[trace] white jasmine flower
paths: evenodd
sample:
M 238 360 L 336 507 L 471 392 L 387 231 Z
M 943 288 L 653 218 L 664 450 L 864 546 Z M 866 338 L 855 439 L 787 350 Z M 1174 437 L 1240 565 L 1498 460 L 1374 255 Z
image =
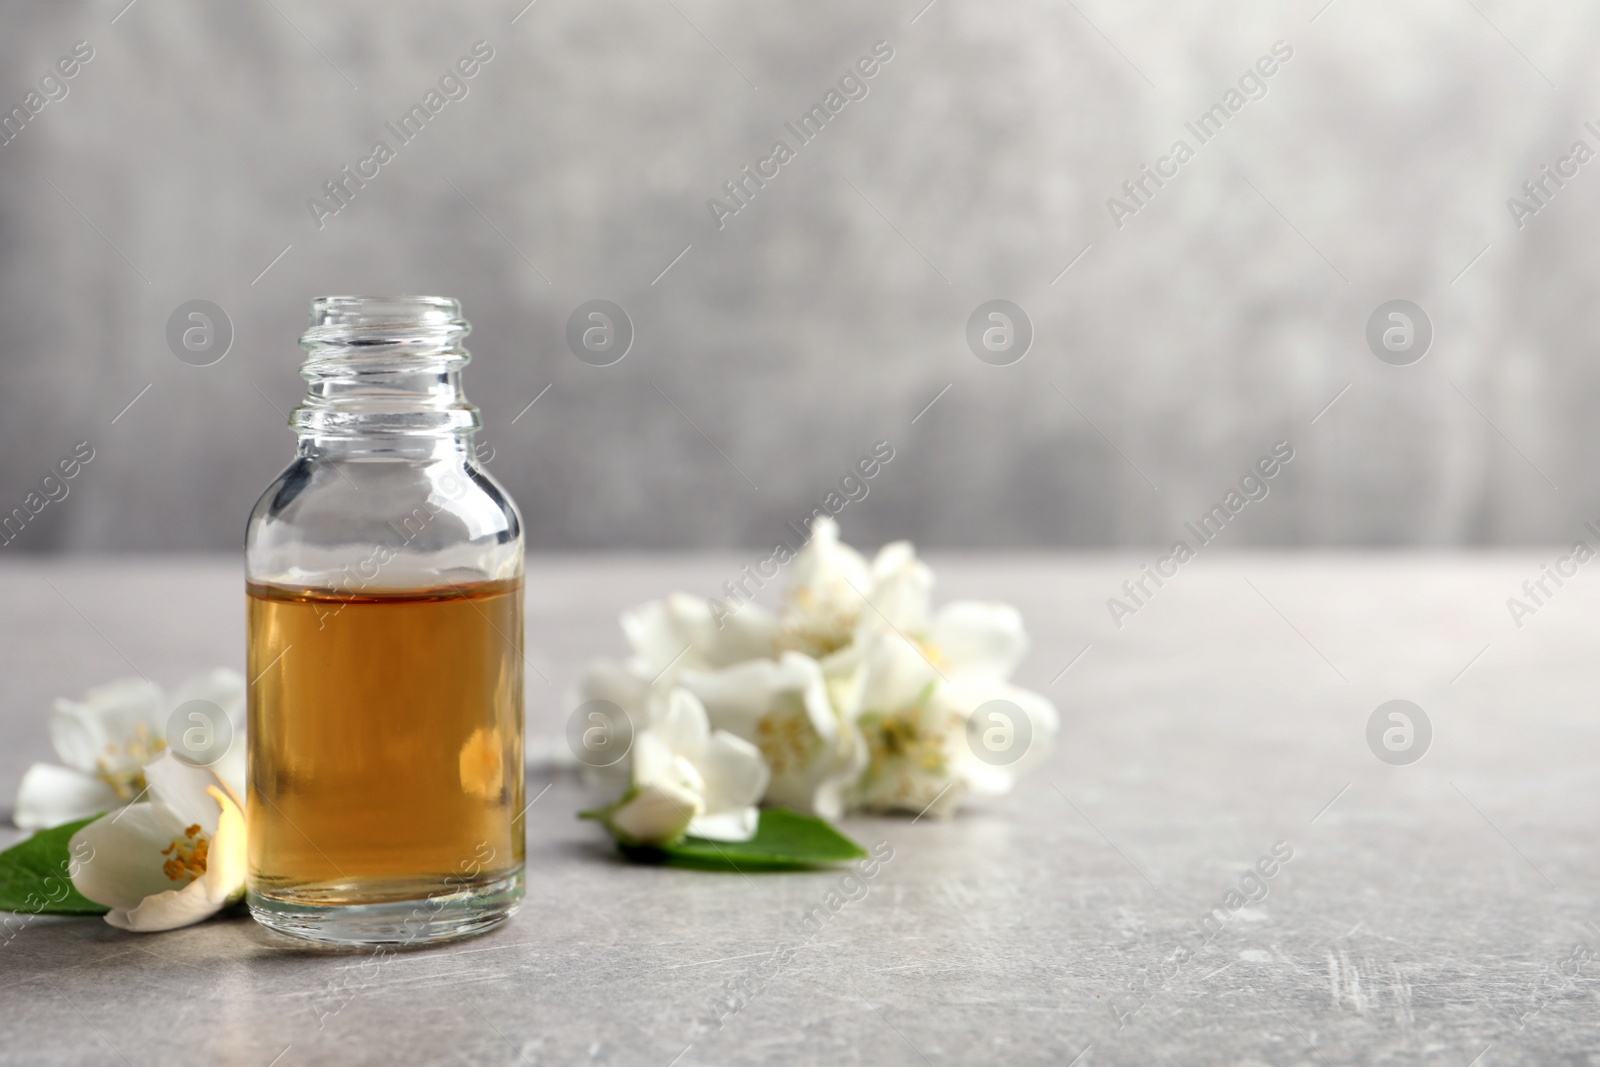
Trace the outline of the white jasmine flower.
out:
M 919 632 L 927 628 L 931 611 L 932 571 L 916 557 L 914 546 L 904 540 L 883 546 L 869 565 L 858 551 L 840 542 L 836 521 L 824 518 L 815 522 L 812 539 L 795 558 L 793 580 L 779 617 L 777 648 L 797 650 L 825 662 L 837 655 L 846 656 L 886 631 Z
M 921 632 L 929 626 L 934 578 L 931 569 L 918 558 L 911 542 L 901 541 L 885 545 L 874 558 L 871 571 L 872 584 L 867 609 L 862 612 L 854 639 L 857 643 L 886 629 L 895 629 L 905 632 Z
M 105 917 L 109 924 L 129 931 L 150 932 L 173 929 L 206 919 L 244 895 L 247 860 L 245 826 L 238 799 L 226 782 L 213 771 L 183 763 L 165 752 L 143 768 L 149 797 L 100 818 L 73 833 L 69 847 L 73 855 L 89 854 L 71 879 L 81 894 L 112 909 Z
M 1026 655 L 1029 642 L 1020 613 L 1010 604 L 970 601 L 952 601 L 938 611 L 927 630 L 923 647 L 942 672 L 953 677 L 1005 681 Z
M 651 697 L 669 691 L 684 670 L 712 670 L 751 659 L 770 657 L 778 623 L 772 613 L 750 603 L 735 611 L 724 610 L 722 605 L 684 594 L 673 594 L 663 599 L 649 602 L 624 612 L 619 619 L 632 653 L 625 662 L 600 657 L 589 662 L 569 702 L 571 708 L 595 700 L 607 701 L 622 711 L 637 730 L 649 723 Z M 582 773 L 591 784 L 613 785 L 623 780 L 630 768 L 627 759 L 609 767 L 584 766 Z
M 600 815 L 603 821 L 625 844 L 671 845 L 686 834 L 721 841 L 746 841 L 755 834 L 760 816 L 755 806 L 766 790 L 770 775 L 757 747 L 723 730 L 712 731 L 703 704 L 685 689 L 673 689 L 653 700 L 650 724 L 635 735 L 632 753 L 632 784 L 628 791 Z
M 821 658 L 848 644 L 862 612 L 865 598 L 873 584 L 871 571 L 859 551 L 840 542 L 838 523 L 830 517 L 818 517 L 811 527 L 811 537 L 792 561 L 790 583 L 779 619 L 778 647 Z
M 81 700 L 57 699 L 49 718 L 49 734 L 62 765 L 36 763 L 23 775 L 15 805 L 14 823 L 21 829 L 39 830 L 119 808 L 137 799 L 147 786 L 143 767 L 166 747 L 166 720 L 173 709 L 189 700 L 204 699 L 216 704 L 231 722 L 241 719 L 245 700 L 245 681 L 236 672 L 220 668 L 186 680 L 168 700 L 160 687 L 144 679 L 124 678 L 90 690 Z M 215 769 L 242 791 L 245 773 L 243 738 L 237 738 Z
M 751 603 L 734 612 L 710 601 L 680 593 L 640 605 L 621 614 L 620 623 L 633 654 L 624 662 L 603 658 L 591 660 L 569 702 L 573 708 L 593 700 L 605 700 L 623 711 L 637 731 L 651 720 L 650 703 L 654 696 L 669 691 L 683 671 L 707 671 L 771 655 L 778 622 L 770 612 Z M 625 760 L 609 767 L 584 767 L 583 776 L 593 784 L 613 787 L 629 772 L 629 763 Z
M 766 801 L 832 820 L 842 815 L 845 792 L 866 764 L 866 749 L 854 724 L 841 721 L 830 699 L 821 666 L 811 657 L 790 651 L 776 659 L 753 660 L 714 672 L 684 671 L 678 683 L 701 700 L 712 724 L 758 746 L 771 773 Z
M 772 614 L 755 604 L 745 604 L 736 611 L 716 608 L 711 601 L 684 594 L 673 594 L 662 600 L 651 601 L 622 614 L 621 626 L 634 654 L 625 666 L 638 678 L 670 686 L 678 673 L 684 670 L 712 670 L 756 658 L 771 657 L 778 624 Z
M 875 810 L 910 810 L 919 812 L 939 798 L 942 806 L 931 813 L 938 815 L 952 810 L 966 788 L 953 777 L 960 755 L 956 745 L 962 737 L 957 727 L 930 699 L 940 680 L 919 646 L 893 632 L 863 656 L 853 673 L 835 685 L 844 712 L 862 734 L 868 754 L 867 766 L 851 791 L 850 805 Z
M 637 724 L 650 724 L 666 690 L 683 689 L 699 699 L 711 726 L 757 746 L 770 771 L 765 801 L 833 820 L 851 807 L 950 814 L 965 796 L 1006 793 L 1023 772 L 1047 755 L 1059 727 L 1056 709 L 1046 697 L 1010 685 L 1009 679 L 1028 649 L 1027 636 L 1018 610 L 1006 604 L 961 601 L 933 610 L 933 573 L 908 541 L 887 544 L 870 560 L 840 540 L 836 521 L 819 516 L 807 544 L 789 564 L 792 579 L 777 617 L 748 602 L 736 610 L 681 594 L 651 602 L 622 615 L 622 624 L 633 654 L 626 662 L 594 661 L 582 679 L 579 700 L 609 700 Z M 635 773 L 632 818 L 648 819 L 658 835 L 691 817 L 682 796 L 695 791 L 670 775 L 652 774 L 657 788 L 642 793 Z M 627 774 L 626 759 L 599 775 Z
M 889 627 L 859 648 L 859 661 L 833 685 L 837 701 L 861 732 L 868 751 L 868 765 L 851 793 L 852 805 L 872 810 L 928 811 L 933 816 L 948 816 L 966 795 L 996 795 L 1008 792 L 1022 772 L 1041 760 L 1051 747 L 1059 722 L 1055 706 L 1043 696 L 1009 685 L 1006 680 L 1027 649 L 1027 641 L 1018 612 L 1008 605 L 955 602 L 940 610 L 924 633 L 908 634 Z M 997 729 L 998 763 L 980 758 L 988 731 Z M 1013 755 L 1005 751 L 1013 744 L 1020 746 Z

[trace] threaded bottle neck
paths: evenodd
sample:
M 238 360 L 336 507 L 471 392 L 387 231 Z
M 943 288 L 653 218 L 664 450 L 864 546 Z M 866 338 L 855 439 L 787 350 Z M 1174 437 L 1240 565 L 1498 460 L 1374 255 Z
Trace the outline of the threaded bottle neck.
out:
M 291 413 L 290 424 L 303 438 L 338 439 L 413 437 L 445 438 L 473 433 L 480 425 L 478 411 L 461 392 L 460 371 L 471 358 L 462 343 L 470 328 L 456 299 L 432 296 L 325 296 L 312 300 L 310 325 L 299 341 L 308 354 L 300 372 L 309 384 L 306 399 Z

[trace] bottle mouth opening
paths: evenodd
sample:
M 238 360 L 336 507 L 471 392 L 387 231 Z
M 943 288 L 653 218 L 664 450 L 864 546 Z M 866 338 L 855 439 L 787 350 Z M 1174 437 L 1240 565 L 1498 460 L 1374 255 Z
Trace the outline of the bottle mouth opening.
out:
M 462 316 L 460 301 L 444 296 L 380 296 L 332 295 L 315 298 L 311 303 L 310 324 L 299 340 L 309 354 L 302 374 L 313 375 L 334 371 L 338 363 L 354 360 L 366 363 L 382 360 L 397 368 L 427 362 L 463 365 L 469 357 L 462 343 L 472 328 Z
M 328 295 L 315 298 L 311 301 L 310 328 L 329 327 L 361 328 L 366 327 L 422 327 L 467 328 L 459 300 L 449 297 L 425 295 L 376 296 L 354 295 Z

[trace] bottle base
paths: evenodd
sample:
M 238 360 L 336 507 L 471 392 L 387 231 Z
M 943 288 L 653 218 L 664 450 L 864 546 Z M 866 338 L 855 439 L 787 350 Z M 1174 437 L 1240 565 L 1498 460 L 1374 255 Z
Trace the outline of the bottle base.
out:
M 405 899 L 366 904 L 323 904 L 294 901 L 250 891 L 246 899 L 252 918 L 269 929 L 295 938 L 329 945 L 404 948 L 438 943 L 482 934 L 510 918 L 519 908 L 524 895 L 524 872 L 520 870 L 494 881 Z

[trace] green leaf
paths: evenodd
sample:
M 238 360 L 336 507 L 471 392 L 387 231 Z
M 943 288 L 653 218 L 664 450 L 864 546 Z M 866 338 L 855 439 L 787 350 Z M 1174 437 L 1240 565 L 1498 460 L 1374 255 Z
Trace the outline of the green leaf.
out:
M 68 873 L 72 866 L 69 844 L 72 834 L 100 816 L 93 817 L 38 832 L 26 840 L 0 853 L 0 910 L 29 914 L 80 915 L 103 915 L 109 909 L 82 896 L 72 884 Z
M 761 811 L 757 832 L 751 840 L 743 842 L 721 842 L 690 836 L 673 845 L 662 847 L 632 846 L 619 843 L 619 847 L 632 861 L 711 871 L 738 872 L 802 870 L 825 866 L 867 856 L 867 852 L 824 820 L 799 814 L 783 808 L 772 808 Z

